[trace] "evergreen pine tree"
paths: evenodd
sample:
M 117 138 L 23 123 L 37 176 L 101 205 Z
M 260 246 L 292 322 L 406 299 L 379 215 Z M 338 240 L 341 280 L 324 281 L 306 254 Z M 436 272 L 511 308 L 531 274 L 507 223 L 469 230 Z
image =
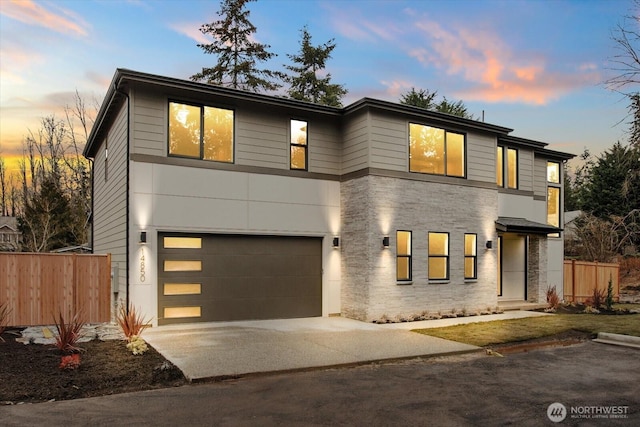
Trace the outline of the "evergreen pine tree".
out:
M 256 28 L 249 20 L 250 11 L 245 9 L 246 3 L 256 0 L 221 0 L 221 7 L 218 15 L 222 18 L 209 24 L 203 24 L 199 30 L 204 34 L 210 34 L 214 40 L 209 44 L 197 44 L 208 54 L 213 54 L 218 56 L 217 64 L 213 67 L 203 67 L 202 71 L 191 76 L 191 80 L 198 81 L 256 92 L 276 90 L 280 85 L 274 82 L 275 73 L 271 71 L 257 68 L 257 63 L 266 61 L 276 55 L 267 51 L 271 46 L 252 41 L 252 35 L 256 32 Z
M 284 66 L 291 74 L 281 73 L 282 79 L 289 84 L 288 95 L 294 99 L 337 107 L 341 106 L 341 99 L 348 91 L 341 85 L 331 83 L 331 73 L 322 78 L 317 75 L 325 69 L 326 61 L 331 58 L 331 53 L 336 46 L 333 39 L 323 44 L 316 46 L 311 45 L 311 36 L 306 25 L 301 31 L 300 50 L 298 54 L 287 56 L 294 64 Z

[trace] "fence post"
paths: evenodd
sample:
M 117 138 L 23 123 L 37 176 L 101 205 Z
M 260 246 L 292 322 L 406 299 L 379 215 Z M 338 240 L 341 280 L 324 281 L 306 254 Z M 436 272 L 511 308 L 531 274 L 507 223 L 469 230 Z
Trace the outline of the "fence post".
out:
M 575 264 L 576 260 L 574 259 L 570 262 L 572 262 L 572 284 L 571 282 L 572 288 L 572 302 L 576 302 L 576 285 L 575 287 L 576 281 L 576 274 L 575 276 L 576 270 Z

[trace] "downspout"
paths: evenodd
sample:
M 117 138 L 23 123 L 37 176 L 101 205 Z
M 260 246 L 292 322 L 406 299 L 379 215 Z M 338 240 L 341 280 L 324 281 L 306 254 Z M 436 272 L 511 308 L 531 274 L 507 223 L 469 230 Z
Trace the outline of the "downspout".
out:
M 90 214 L 91 224 L 91 239 L 89 243 L 91 248 L 91 253 L 94 254 L 94 235 L 95 235 L 93 214 L 95 206 L 94 201 L 95 197 L 94 196 L 94 179 L 95 175 L 94 170 L 95 165 L 93 159 L 87 157 L 87 159 L 90 163 L 91 167 L 90 166 L 91 176 L 91 210 Z
M 129 161 L 130 157 L 130 96 L 125 92 L 120 91 L 117 86 L 117 84 L 114 84 L 115 92 L 125 96 L 127 100 L 127 115 L 126 138 L 126 199 L 125 203 L 126 207 L 125 246 L 125 264 L 126 278 L 125 282 L 126 288 L 126 309 L 128 314 L 130 302 L 130 275 L 129 266 L 130 248 L 129 250 L 130 242 L 130 207 L 129 200 L 130 178 L 130 165 Z

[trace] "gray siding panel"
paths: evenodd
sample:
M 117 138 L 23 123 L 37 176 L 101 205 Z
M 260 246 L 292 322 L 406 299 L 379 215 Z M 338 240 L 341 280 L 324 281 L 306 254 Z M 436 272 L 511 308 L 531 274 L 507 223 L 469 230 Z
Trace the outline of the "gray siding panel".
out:
M 467 133 L 467 179 L 495 183 L 496 181 L 496 148 L 497 144 L 496 137 L 488 135 L 475 133 Z
M 139 89 L 132 92 L 131 98 L 132 106 L 131 131 L 132 141 L 132 145 L 131 149 L 132 153 L 162 156 L 166 155 L 167 145 L 167 129 L 168 125 L 167 120 L 166 113 L 168 102 L 166 96 L 159 94 L 154 94 Z
M 546 182 L 547 176 L 546 177 L 547 171 L 547 160 L 539 158 L 535 158 L 534 163 L 534 177 L 533 186 L 534 196 L 540 196 L 547 197 L 547 186 Z
M 526 191 L 533 191 L 533 151 L 524 149 L 518 149 L 518 171 L 519 175 L 518 180 L 518 189 Z
M 125 102 L 111 125 L 107 135 L 108 147 L 108 164 L 105 164 L 105 142 L 104 140 L 94 160 L 94 198 L 93 225 L 94 253 L 102 254 L 111 253 L 113 266 L 119 266 L 119 272 L 120 296 L 124 295 L 126 283 L 126 215 L 127 131 L 127 107 Z M 105 165 L 108 169 L 108 175 L 105 181 Z
M 343 132 L 342 161 L 342 173 L 345 174 L 360 170 L 368 167 L 369 155 L 369 128 L 368 130 L 369 116 L 365 112 L 354 116 L 350 116 L 344 123 Z
M 389 117 L 381 115 L 372 115 L 371 120 L 371 167 L 397 171 L 408 171 L 408 121 L 403 118 Z

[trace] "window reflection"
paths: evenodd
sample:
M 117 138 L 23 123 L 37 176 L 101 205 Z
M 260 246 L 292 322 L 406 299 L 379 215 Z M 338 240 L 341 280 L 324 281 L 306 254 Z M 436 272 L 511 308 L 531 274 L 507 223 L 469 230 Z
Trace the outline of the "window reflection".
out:
M 517 150 L 508 148 L 507 151 L 507 184 L 508 188 L 517 189 L 518 187 L 518 161 Z
M 418 124 L 409 123 L 409 171 L 414 172 L 443 175 L 464 177 L 465 163 L 465 152 L 464 135 L 446 131 L 442 129 Z
M 560 183 L 560 164 L 555 162 L 548 162 L 547 165 L 547 181 L 551 183 Z

